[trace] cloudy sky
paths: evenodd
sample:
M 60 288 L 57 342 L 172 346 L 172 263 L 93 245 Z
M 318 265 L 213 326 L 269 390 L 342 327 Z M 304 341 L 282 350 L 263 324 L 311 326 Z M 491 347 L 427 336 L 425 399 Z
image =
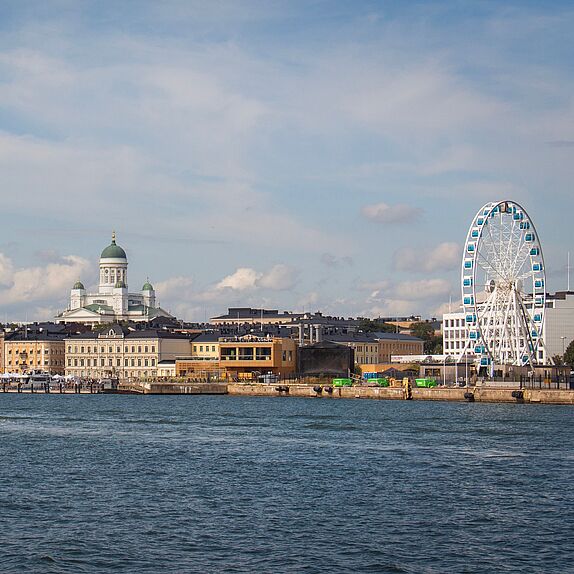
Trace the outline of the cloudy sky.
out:
M 565 289 L 567 251 L 574 251 L 571 219 L 574 211 L 574 7 L 571 2 L 524 2 L 246 1 L 4 1 L 0 5 L 0 320 L 45 320 L 67 305 L 70 288 L 79 276 L 88 288 L 96 285 L 98 257 L 114 230 L 129 256 L 129 290 L 138 290 L 149 275 L 163 307 L 185 320 L 203 320 L 238 305 L 316 311 L 339 315 L 439 314 L 446 304 L 460 300 L 459 269 L 462 244 L 474 213 L 487 201 L 511 198 L 524 206 L 534 220 L 543 243 L 549 290 Z

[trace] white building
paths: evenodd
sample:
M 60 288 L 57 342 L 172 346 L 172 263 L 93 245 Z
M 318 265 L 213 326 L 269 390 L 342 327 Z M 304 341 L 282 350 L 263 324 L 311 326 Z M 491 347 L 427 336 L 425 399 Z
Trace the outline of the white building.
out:
M 538 350 L 538 364 L 548 364 L 550 359 L 556 355 L 563 356 L 565 350 L 574 338 L 574 291 L 561 291 L 553 295 L 547 294 L 543 334 L 542 340 L 543 344 Z M 464 350 L 468 340 L 468 332 L 465 322 L 465 314 L 461 311 L 443 314 L 443 348 L 444 354 L 460 357 Z M 467 350 L 468 356 L 474 356 L 474 345 L 470 344 Z
M 72 323 L 109 323 L 127 320 L 139 322 L 149 321 L 157 317 L 171 317 L 171 315 L 156 305 L 156 295 L 152 285 L 147 280 L 139 293 L 129 293 L 127 273 L 128 262 L 126 252 L 117 244 L 114 231 L 111 244 L 102 251 L 99 263 L 99 284 L 97 293 L 87 293 L 84 286 L 79 279 L 71 289 L 69 308 L 55 317 L 56 322 Z

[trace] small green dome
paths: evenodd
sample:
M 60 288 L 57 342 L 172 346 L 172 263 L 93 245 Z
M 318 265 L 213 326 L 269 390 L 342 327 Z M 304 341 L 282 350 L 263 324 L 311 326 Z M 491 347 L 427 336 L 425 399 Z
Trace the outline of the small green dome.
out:
M 126 259 L 127 261 L 127 256 L 125 252 L 121 247 L 116 244 L 115 237 L 115 231 L 112 235 L 112 240 L 111 244 L 104 249 L 101 254 L 101 259 L 110 258 Z
M 152 291 L 154 290 L 152 285 L 150 284 L 149 280 L 143 285 L 142 290 L 143 291 Z
M 78 289 L 85 290 L 85 288 L 81 281 L 79 280 L 74 284 L 73 289 Z
M 118 280 L 115 285 L 115 288 L 124 288 L 126 287 L 124 282 L 122 280 Z

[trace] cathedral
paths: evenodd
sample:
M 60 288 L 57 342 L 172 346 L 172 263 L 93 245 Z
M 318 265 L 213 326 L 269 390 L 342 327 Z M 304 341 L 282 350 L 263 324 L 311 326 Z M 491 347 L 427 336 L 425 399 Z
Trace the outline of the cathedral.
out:
M 99 285 L 97 293 L 87 293 L 82 283 L 79 279 L 71 289 L 69 308 L 55 317 L 56 322 L 65 323 L 86 323 L 91 324 L 124 321 L 146 322 L 159 317 L 173 318 L 171 315 L 156 305 L 156 296 L 152 285 L 147 280 L 139 293 L 128 293 L 127 272 L 128 263 L 126 253 L 123 248 L 116 244 L 115 231 L 112 235 L 112 242 L 101 253 L 99 264 Z

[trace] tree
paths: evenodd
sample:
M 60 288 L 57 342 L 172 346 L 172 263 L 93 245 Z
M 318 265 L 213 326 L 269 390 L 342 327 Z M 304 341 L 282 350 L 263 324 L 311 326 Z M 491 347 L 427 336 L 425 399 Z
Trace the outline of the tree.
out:
M 411 325 L 411 333 L 424 341 L 424 354 L 438 354 L 442 353 L 442 337 L 439 335 L 435 335 L 434 329 L 431 323 L 423 322 L 418 322 Z
M 557 354 L 552 357 L 552 360 L 555 366 L 561 366 L 564 364 L 563 361 L 563 356 Z
M 574 340 L 572 341 L 571 341 L 566 350 L 564 354 L 564 363 L 568 365 L 572 368 L 574 368 Z
M 397 329 L 394 325 L 390 325 L 378 319 L 373 320 L 368 318 L 358 317 L 359 325 L 359 329 L 364 332 L 393 332 Z

